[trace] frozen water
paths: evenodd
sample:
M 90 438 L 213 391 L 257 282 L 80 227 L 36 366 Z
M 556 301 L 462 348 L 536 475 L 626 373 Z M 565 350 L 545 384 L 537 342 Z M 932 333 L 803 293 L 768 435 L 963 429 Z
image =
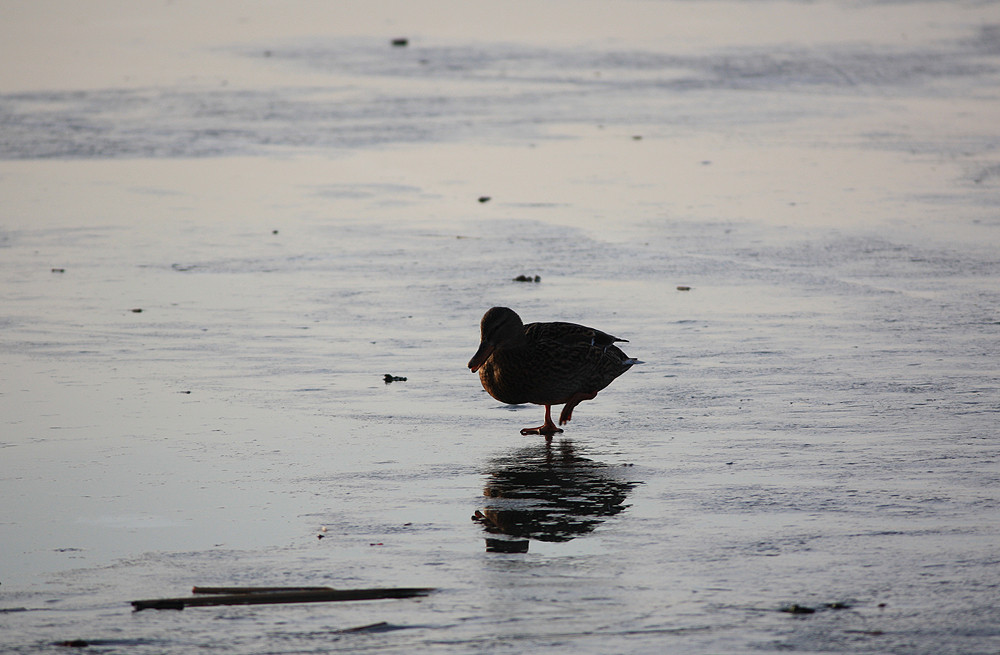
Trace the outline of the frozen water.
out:
M 71 3 L 36 4 L 5 19 L 0 107 L 0 298 L 0 642 L 5 652 L 34 653 L 79 638 L 108 653 L 269 652 L 663 652 L 996 653 L 1000 648 L 1000 469 L 996 428 L 1000 409 L 999 33 L 993 3 L 687 2 L 462 3 L 296 4 L 215 3 L 213 13 L 174 4 L 144 8 L 105 0 L 83 13 Z M 629 339 L 629 354 L 643 361 L 588 403 L 551 445 L 517 431 L 540 421 L 542 408 L 495 403 L 464 366 L 478 343 L 478 318 L 490 305 L 511 305 L 527 321 L 568 319 Z M 128 600 L 188 595 L 191 586 L 436 587 L 426 599 L 132 612 Z M 525 553 L 487 552 L 492 539 L 528 542 Z

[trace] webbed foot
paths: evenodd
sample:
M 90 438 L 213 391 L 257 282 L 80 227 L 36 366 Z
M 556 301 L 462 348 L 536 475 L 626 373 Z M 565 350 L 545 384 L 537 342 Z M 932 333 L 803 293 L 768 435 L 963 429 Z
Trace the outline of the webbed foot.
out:
M 551 406 L 546 404 L 545 418 L 545 422 L 540 426 L 532 428 L 525 428 L 521 430 L 521 435 L 528 435 L 535 434 L 544 435 L 547 441 L 551 440 L 553 434 L 563 432 L 563 430 L 557 427 L 551 418 Z

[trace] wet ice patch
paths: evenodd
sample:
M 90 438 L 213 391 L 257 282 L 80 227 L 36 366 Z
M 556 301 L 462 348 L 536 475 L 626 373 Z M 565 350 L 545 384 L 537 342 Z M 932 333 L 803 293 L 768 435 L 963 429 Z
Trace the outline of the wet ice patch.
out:
M 161 516 L 137 514 L 128 514 L 124 515 L 107 515 L 91 517 L 81 517 L 76 519 L 76 523 L 116 529 L 147 529 L 179 527 L 184 523 Z

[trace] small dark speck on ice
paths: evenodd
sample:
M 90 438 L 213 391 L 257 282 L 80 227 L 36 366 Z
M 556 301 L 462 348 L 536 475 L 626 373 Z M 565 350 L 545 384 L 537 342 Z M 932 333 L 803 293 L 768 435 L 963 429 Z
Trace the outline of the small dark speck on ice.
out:
M 793 604 L 780 608 L 782 612 L 794 614 L 813 614 L 816 610 L 810 607 L 798 605 L 799 604 Z

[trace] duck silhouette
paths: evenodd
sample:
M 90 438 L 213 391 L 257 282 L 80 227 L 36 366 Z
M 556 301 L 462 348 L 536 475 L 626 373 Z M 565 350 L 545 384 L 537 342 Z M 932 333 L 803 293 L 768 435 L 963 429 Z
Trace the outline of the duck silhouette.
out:
M 563 426 L 571 420 L 574 408 L 581 402 L 592 399 L 615 379 L 640 361 L 627 356 L 615 343 L 628 341 L 593 328 L 567 322 L 538 322 L 525 325 L 517 313 L 507 307 L 493 307 L 486 312 L 481 321 L 481 344 L 467 365 L 474 372 L 478 371 L 483 388 L 495 399 L 508 404 L 534 403 L 545 406 L 545 420 L 541 426 L 521 429 L 521 434 L 540 434 L 551 440 L 553 434 L 563 432 L 551 419 L 551 406 L 564 404 L 558 423 Z

